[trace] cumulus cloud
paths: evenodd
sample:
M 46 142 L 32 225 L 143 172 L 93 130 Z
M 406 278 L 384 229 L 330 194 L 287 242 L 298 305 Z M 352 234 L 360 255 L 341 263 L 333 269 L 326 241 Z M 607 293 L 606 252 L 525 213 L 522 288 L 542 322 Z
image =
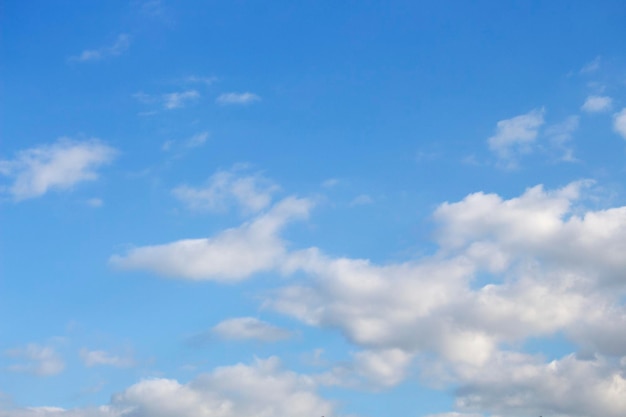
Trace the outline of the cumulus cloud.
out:
M 357 375 L 391 385 L 401 382 L 415 358 L 437 358 L 453 371 L 438 380 L 457 385 L 461 381 L 469 387 L 505 357 L 504 347 L 517 345 L 525 340 L 563 334 L 587 357 L 605 357 L 606 374 L 596 376 L 598 387 L 611 387 L 619 396 L 625 392 L 615 364 L 626 355 L 626 342 L 619 331 L 626 323 L 626 311 L 622 300 L 626 287 L 623 272 L 626 268 L 626 206 L 587 211 L 581 203 L 582 195 L 592 183 L 580 181 L 556 190 L 547 191 L 541 186 L 531 187 L 518 197 L 505 199 L 496 194 L 474 193 L 455 203 L 444 203 L 435 210 L 437 253 L 430 257 L 408 262 L 377 265 L 366 259 L 334 258 L 315 248 L 292 252 L 287 261 L 289 269 L 304 271 L 311 279 L 279 289 L 265 300 L 265 305 L 310 325 L 338 329 L 349 341 L 367 350 L 354 356 L 354 363 L 331 373 L 338 384 Z M 514 396 L 518 386 L 507 379 L 503 370 L 503 378 L 492 385 L 500 390 L 498 395 L 480 402 L 471 394 L 458 393 L 459 407 L 471 412 L 489 410 L 511 416 L 531 410 L 533 402 L 518 397 L 519 411 L 509 403 L 499 406 L 496 400 Z M 614 415 L 625 412 L 623 406 L 613 406 L 612 397 L 600 394 L 599 388 L 587 396 L 583 415 L 605 415 L 589 411 L 593 405 Z M 558 411 L 567 400 L 578 395 L 578 388 L 564 388 L 564 398 L 544 396 L 547 411 Z M 537 358 L 527 359 L 536 368 L 546 368 Z M 573 378 L 573 373 L 559 379 Z
M 619 134 L 625 139 L 626 139 L 626 107 L 619 112 L 614 115 L 613 124 L 614 130 Z
M 224 320 L 212 328 L 212 333 L 223 339 L 230 340 L 256 340 L 264 342 L 273 342 L 291 337 L 291 332 L 266 322 L 253 317 L 240 317 Z
M 130 356 L 125 357 L 114 355 L 102 350 L 89 350 L 84 348 L 80 350 L 80 356 L 85 366 L 90 367 L 105 365 L 122 368 L 134 366 L 134 360 Z
M 248 92 L 240 93 L 230 92 L 232 93 L 224 93 L 219 96 L 216 100 L 217 103 L 221 105 L 244 105 L 253 103 L 262 100 L 258 95 Z
M 600 96 L 592 95 L 588 96 L 581 108 L 584 111 L 590 113 L 604 112 L 610 109 L 612 105 L 612 98 L 607 96 Z
M 405 262 L 378 264 L 366 259 L 330 256 L 317 248 L 289 250 L 276 234 L 287 221 L 285 216 L 298 219 L 308 214 L 310 202 L 289 197 L 238 228 L 225 231 L 213 238 L 139 249 L 111 261 L 125 267 L 145 269 L 191 279 L 241 279 L 259 271 L 299 272 L 299 279 L 266 295 L 264 306 L 293 317 L 308 325 L 336 329 L 362 351 L 353 354 L 351 363 L 332 367 L 330 371 L 315 377 L 323 384 L 358 385 L 375 381 L 380 387 L 400 384 L 415 364 L 439 384 L 457 385 L 457 408 L 465 413 L 491 412 L 514 416 L 540 410 L 528 387 L 542 378 L 554 385 L 539 385 L 544 390 L 562 386 L 559 396 L 540 394 L 544 410 L 566 416 L 575 408 L 564 405 L 570 400 L 589 416 L 624 414 L 626 407 L 613 399 L 625 394 L 622 376 L 626 353 L 626 342 L 620 335 L 626 321 L 626 310 L 624 305 L 626 257 L 626 206 L 590 210 L 584 206 L 587 190 L 594 185 L 588 181 L 578 181 L 553 191 L 537 185 L 512 198 L 481 192 L 470 194 L 458 201 L 442 203 L 434 212 L 436 252 L 430 256 Z M 548 338 L 560 333 L 578 350 L 576 355 L 546 364 L 543 359 L 506 350 L 532 339 Z M 581 397 L 578 381 L 588 377 L 592 389 Z M 494 368 L 507 370 L 492 381 L 480 379 Z M 428 369 L 428 362 L 441 363 L 437 370 Z M 272 227 L 258 226 L 268 221 L 272 217 Z M 505 378 L 519 374 L 528 379 Z
M 233 281 L 245 279 L 256 273 L 280 269 L 284 263 L 284 259 L 287 255 L 286 243 L 280 238 L 279 233 L 291 221 L 307 217 L 312 205 L 310 200 L 292 197 L 288 197 L 277 203 L 268 211 L 236 228 L 226 230 L 211 238 L 182 240 L 167 244 L 134 248 L 125 255 L 111 257 L 110 263 L 118 268 L 147 270 L 163 275 L 187 279 Z
M 531 152 L 532 146 L 538 135 L 538 130 L 544 123 L 544 109 L 534 109 L 528 113 L 508 119 L 502 120 L 497 123 L 496 133 L 488 139 L 488 143 L 490 150 L 496 154 L 502 163 L 509 167 L 515 166 L 515 158 L 520 154 L 525 154 Z
M 306 417 L 321 415 L 331 417 L 335 415 L 334 405 L 317 394 L 315 381 L 310 377 L 281 369 L 279 360 L 274 357 L 263 360 L 257 360 L 251 365 L 241 364 L 217 368 L 211 373 L 200 375 L 189 383 L 183 384 L 175 380 L 163 378 L 147 379 L 133 385 L 112 397 L 110 404 L 98 407 L 78 409 L 65 409 L 54 407 L 42 407 L 0 411 L 0 417 L 120 417 L 124 416 L 141 417 L 235 417 L 243 416 L 256 417 Z
M 53 347 L 31 343 L 24 347 L 9 350 L 5 353 L 11 357 L 20 360 L 22 362 L 8 366 L 8 370 L 12 372 L 27 373 L 39 376 L 52 376 L 61 373 L 65 367 L 65 363 Z
M 173 190 L 174 195 L 186 204 L 189 208 L 197 210 L 224 211 L 235 203 L 246 213 L 253 213 L 258 212 L 268 207 L 272 200 L 272 195 L 280 188 L 259 173 L 246 174 L 242 167 L 237 167 L 224 171 L 219 171 L 210 177 L 205 185 L 201 187 L 191 187 L 183 184 Z
M 74 141 L 67 138 L 62 138 L 50 145 L 43 145 L 19 151 L 12 160 L 0 160 L 0 174 L 11 178 L 14 182 L 5 190 L 17 201 L 41 196 L 51 190 L 55 189 L 64 190 L 69 189 L 81 182 L 97 180 L 98 176 L 97 169 L 111 162 L 116 154 L 116 150 L 96 139 L 84 141 Z
M 126 34 L 120 34 L 112 45 L 97 49 L 85 50 L 79 55 L 69 58 L 73 61 L 82 62 L 101 60 L 110 57 L 120 55 L 128 50 L 130 46 L 130 36 Z
M 457 390 L 456 406 L 462 410 L 487 412 L 514 417 L 524 417 L 530 415 L 551 415 L 561 417 L 578 417 L 597 416 L 618 417 L 626 414 L 626 390 L 625 367 L 602 357 L 589 360 L 579 360 L 573 354 L 546 363 L 539 357 L 509 352 L 502 352 L 495 356 L 490 366 L 478 368 L 465 367 L 455 370 L 461 382 Z

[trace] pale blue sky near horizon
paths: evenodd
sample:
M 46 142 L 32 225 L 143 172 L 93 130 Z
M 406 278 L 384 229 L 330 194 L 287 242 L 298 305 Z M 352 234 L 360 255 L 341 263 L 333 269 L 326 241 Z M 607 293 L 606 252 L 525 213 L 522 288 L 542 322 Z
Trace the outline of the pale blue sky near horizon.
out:
M 619 332 L 626 323 L 626 263 L 619 254 L 626 249 L 626 5 L 621 1 L 299 1 L 6 1 L 1 5 L 0 246 L 0 417 L 43 416 L 231 416 L 256 410 L 254 417 L 285 417 L 296 401 L 304 404 L 297 415 L 356 416 L 515 417 L 532 413 L 566 416 L 624 415 L 626 392 L 626 340 Z M 246 392 L 272 385 L 230 381 L 238 371 L 280 382 L 280 397 L 248 398 Z M 170 408 L 151 410 L 149 397 L 171 395 Z M 595 394 L 582 394 L 576 379 L 589 380 Z M 559 380 L 564 395 L 546 395 Z M 218 402 L 237 404 L 218 410 Z

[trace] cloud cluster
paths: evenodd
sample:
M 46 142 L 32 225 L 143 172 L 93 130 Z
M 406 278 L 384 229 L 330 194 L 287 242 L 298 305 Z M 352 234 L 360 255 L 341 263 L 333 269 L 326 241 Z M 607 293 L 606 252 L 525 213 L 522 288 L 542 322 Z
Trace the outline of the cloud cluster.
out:
M 568 415 L 576 407 L 563 408 L 568 400 L 580 405 L 583 415 L 604 415 L 590 411 L 595 407 L 613 416 L 626 413 L 626 404 L 613 401 L 616 396 L 626 396 L 623 371 L 614 364 L 626 361 L 626 341 L 618 330 L 626 326 L 626 310 L 621 299 L 626 291 L 624 272 L 626 266 L 626 206 L 586 212 L 578 203 L 589 183 L 582 181 L 551 192 L 540 186 L 530 188 L 519 197 L 504 199 L 496 194 L 474 193 L 458 202 L 441 204 L 433 215 L 438 227 L 436 235 L 439 251 L 430 258 L 398 264 L 377 265 L 365 259 L 333 258 L 314 248 L 292 253 L 288 260 L 290 268 L 302 270 L 312 277 L 311 281 L 282 288 L 266 300 L 266 305 L 310 325 L 337 329 L 353 343 L 366 349 L 355 356 L 348 373 L 345 366 L 332 374 L 349 385 L 355 376 L 390 385 L 401 381 L 412 358 L 436 357 L 450 370 L 434 379 L 466 386 L 458 395 L 458 407 L 469 410 L 489 410 L 511 416 L 535 412 L 536 403 L 520 397 L 507 402 L 521 388 L 507 376 L 516 369 L 536 369 L 538 376 L 525 382 L 525 386 L 532 386 L 551 366 L 534 357 L 507 352 L 507 347 L 515 346 L 529 339 L 564 334 L 588 360 L 567 357 L 562 359 L 564 375 L 557 378 L 563 398 L 544 395 L 541 409 Z M 566 372 L 570 368 L 587 369 L 595 388 L 586 395 L 584 404 L 579 403 L 582 383 Z M 493 368 L 503 369 L 501 378 L 493 383 L 494 395 L 477 394 L 481 376 Z M 517 363 L 497 361 L 518 357 Z M 610 387 L 611 395 L 600 394 Z
M 76 141 L 61 137 L 55 144 L 43 145 L 19 151 L 13 159 L 7 160 L 0 160 L 0 174 L 11 178 L 14 182 L 5 190 L 17 201 L 41 196 L 52 189 L 67 190 L 81 182 L 97 180 L 98 176 L 98 168 L 111 162 L 118 153 L 115 149 L 98 140 Z
M 626 324 L 626 310 L 622 298 L 626 291 L 626 206 L 592 210 L 585 209 L 586 193 L 594 185 L 588 181 L 578 181 L 552 191 L 538 185 L 513 198 L 482 192 L 472 193 L 459 201 L 442 203 L 434 212 L 436 252 L 430 256 L 401 263 L 376 264 L 367 259 L 334 257 L 317 248 L 290 249 L 278 234 L 291 220 L 307 218 L 312 201 L 289 197 L 260 212 L 251 220 L 208 239 L 185 240 L 163 245 L 142 247 L 112 258 L 112 263 L 123 268 L 147 270 L 184 279 L 240 280 L 261 272 L 298 273 L 299 279 L 266 295 L 264 306 L 313 326 L 335 329 L 361 350 L 353 353 L 351 363 L 332 366 L 330 370 L 316 377 L 319 383 L 348 386 L 390 386 L 400 383 L 415 364 L 432 383 L 457 385 L 457 408 L 465 412 L 487 411 L 515 417 L 541 410 L 557 415 L 579 415 L 571 411 L 579 407 L 581 415 L 602 415 L 590 411 L 594 407 L 608 415 L 626 414 L 626 405 L 613 399 L 626 394 L 623 366 L 626 361 L 626 340 L 619 335 Z M 526 341 L 556 336 L 563 334 L 574 347 L 576 353 L 548 363 L 542 358 L 514 351 Z M 269 325 L 248 317 L 222 322 L 212 330 L 228 338 L 241 337 L 263 339 L 271 332 Z M 592 389 L 583 395 L 578 377 L 587 377 Z M 558 397 L 539 391 L 559 386 Z M 484 381 L 494 367 L 503 371 Z M 521 375 L 519 379 L 506 379 L 508 375 Z
M 99 407 L 69 410 L 53 407 L 42 407 L 0 411 L 0 417 L 237 417 L 241 416 L 256 417 L 307 417 L 321 415 L 328 417 L 335 415 L 333 404 L 316 394 L 316 384 L 312 378 L 281 369 L 278 358 L 273 357 L 263 360 L 257 360 L 251 365 L 241 364 L 217 368 L 210 373 L 201 375 L 185 385 L 173 379 L 160 378 L 144 380 L 113 396 L 109 405 Z

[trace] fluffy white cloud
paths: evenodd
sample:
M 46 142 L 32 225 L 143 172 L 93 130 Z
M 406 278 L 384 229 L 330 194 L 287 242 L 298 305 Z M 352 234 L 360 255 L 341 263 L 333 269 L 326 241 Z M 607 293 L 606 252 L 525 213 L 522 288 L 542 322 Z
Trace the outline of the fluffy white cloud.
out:
M 113 256 L 110 261 L 112 265 L 125 269 L 139 269 L 152 271 L 158 274 L 180 278 L 199 280 L 235 281 L 247 278 L 256 273 L 281 268 L 287 255 L 286 243 L 279 237 L 279 233 L 289 222 L 307 217 L 312 205 L 311 200 L 289 197 L 277 203 L 273 207 L 250 222 L 245 223 L 237 228 L 229 229 L 211 238 L 182 240 L 162 245 L 140 247 L 130 250 L 125 256 Z
M 316 394 L 316 384 L 312 378 L 281 369 L 278 359 L 273 357 L 265 360 L 258 360 L 252 365 L 241 364 L 217 368 L 212 373 L 201 375 L 187 384 L 182 384 L 175 380 L 163 378 L 144 380 L 113 396 L 110 405 L 93 408 L 67 410 L 53 407 L 41 407 L 26 409 L 0 411 L 0 417 L 238 417 L 242 416 L 255 417 L 307 417 L 321 415 L 331 417 L 335 415 L 333 404 Z
M 472 368 L 468 367 L 455 369 L 460 382 L 457 392 L 456 404 L 459 409 L 471 411 L 480 411 L 513 417 L 524 417 L 530 415 L 548 415 L 562 417 L 584 417 L 595 416 L 618 417 L 626 415 L 626 368 L 613 360 L 600 357 L 588 360 L 581 360 L 572 355 L 546 363 L 541 358 L 510 352 L 502 352 L 494 357 L 489 367 Z
M 619 134 L 625 139 L 626 139 L 626 108 L 623 108 L 622 110 L 614 115 L 613 124 L 614 130 Z
M 125 357 L 114 355 L 102 350 L 89 350 L 84 348 L 79 351 L 81 359 L 85 365 L 85 366 L 90 367 L 103 365 L 107 365 L 121 368 L 133 366 L 135 361 L 129 356 L 125 356 Z
M 40 196 L 52 189 L 69 189 L 81 182 L 97 180 L 98 176 L 97 169 L 103 165 L 110 163 L 116 154 L 116 150 L 98 140 L 75 141 L 63 137 L 51 145 L 43 145 L 19 151 L 13 160 L 0 160 L 0 174 L 13 179 L 13 183 L 6 190 L 17 201 Z
M 40 376 L 51 376 L 61 373 L 65 367 L 65 363 L 53 347 L 39 345 L 33 343 L 21 348 L 8 350 L 6 354 L 11 357 L 22 360 L 21 363 L 10 365 L 7 370 L 14 372 L 19 372 L 28 373 Z
M 126 34 L 120 34 L 114 43 L 110 46 L 99 48 L 100 49 L 85 50 L 79 55 L 71 58 L 72 61 L 84 62 L 89 61 L 95 61 L 110 57 L 119 55 L 125 52 L 130 46 L 130 36 Z
M 184 202 L 192 209 L 216 211 L 223 211 L 234 203 L 240 206 L 244 212 L 251 213 L 263 210 L 271 203 L 273 194 L 278 191 L 279 187 L 258 173 L 248 175 L 243 173 L 241 167 L 236 167 L 228 171 L 220 171 L 210 177 L 205 186 L 201 187 L 192 187 L 185 185 L 179 186 L 173 190 L 174 195 Z
M 217 103 L 221 105 L 243 105 L 250 104 L 257 101 L 259 101 L 262 99 L 257 95 L 249 92 L 239 93 L 232 92 L 230 93 L 224 93 L 219 96 L 216 100 Z
M 588 96 L 585 102 L 581 108 L 584 112 L 594 113 L 606 111 L 610 109 L 612 105 L 612 101 L 611 97 L 605 96 L 598 96 L 592 95 Z
M 619 331 L 626 325 L 626 310 L 621 298 L 626 290 L 623 272 L 626 266 L 626 206 L 593 211 L 585 210 L 579 201 L 590 183 L 581 181 L 553 191 L 545 191 L 542 186 L 531 187 L 518 197 L 505 199 L 495 194 L 475 193 L 458 202 L 441 204 L 433 216 L 439 226 L 435 235 L 440 248 L 433 257 L 397 264 L 377 265 L 365 259 L 331 258 L 315 248 L 291 253 L 287 260 L 287 268 L 306 272 L 313 280 L 280 289 L 266 300 L 266 305 L 311 325 L 338 329 L 352 342 L 368 350 L 355 355 L 353 365 L 333 371 L 330 383 L 341 383 L 357 375 L 391 385 L 402 380 L 413 358 L 436 358 L 454 371 L 438 380 L 471 387 L 480 382 L 480 374 L 499 367 L 504 354 L 502 348 L 516 345 L 528 339 L 563 334 L 587 357 L 606 357 L 602 375 L 589 374 L 595 387 L 582 403 L 577 403 L 578 387 L 564 385 L 561 397 L 543 395 L 544 409 L 566 415 L 573 407 L 562 409 L 569 398 L 590 416 L 624 414 L 623 405 L 614 405 L 613 397 L 624 394 L 620 370 L 615 365 L 626 353 L 626 342 Z M 473 411 L 494 411 L 513 416 L 532 410 L 534 402 L 523 397 L 499 406 L 497 402 L 516 395 L 517 384 L 503 370 L 502 378 L 493 384 L 499 394 L 484 400 L 459 390 L 459 407 Z M 575 376 L 564 371 L 555 381 L 562 381 Z M 541 369 L 548 367 L 532 357 L 532 366 Z M 603 390 L 612 390 L 616 394 L 604 395 Z M 584 368 L 587 362 L 574 363 Z
M 241 317 L 224 320 L 212 328 L 212 333 L 223 339 L 232 340 L 256 340 L 266 342 L 271 342 L 289 338 L 292 334 L 288 331 L 253 317 Z
M 534 109 L 528 113 L 508 119 L 502 120 L 497 123 L 496 133 L 488 139 L 488 143 L 490 150 L 494 152 L 500 160 L 510 167 L 515 166 L 515 157 L 519 154 L 529 153 L 538 135 L 538 129 L 544 124 L 543 109 Z

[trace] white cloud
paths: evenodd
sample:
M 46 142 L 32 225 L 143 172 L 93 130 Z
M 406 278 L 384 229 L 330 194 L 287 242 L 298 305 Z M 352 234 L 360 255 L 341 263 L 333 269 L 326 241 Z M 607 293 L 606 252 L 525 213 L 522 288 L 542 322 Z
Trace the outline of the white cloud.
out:
M 172 190 L 175 196 L 188 205 L 189 208 L 197 210 L 223 211 L 233 204 L 238 204 L 245 213 L 254 213 L 263 210 L 271 203 L 273 194 L 280 188 L 259 173 L 247 175 L 243 173 L 242 168 L 237 166 L 227 171 L 219 171 L 211 176 L 204 187 L 195 188 L 185 185 L 180 186 Z
M 526 114 L 521 115 L 508 119 L 502 120 L 497 123 L 496 133 L 488 139 L 488 144 L 490 148 L 506 166 L 511 167 L 515 166 L 517 155 L 531 152 L 532 146 L 538 135 L 538 130 L 544 123 L 544 109 L 535 109 Z
M 601 65 L 601 57 L 598 56 L 593 60 L 589 62 L 582 67 L 580 71 L 581 74 L 587 74 L 595 72 L 599 70 Z
M 54 144 L 35 147 L 24 150 L 18 152 L 13 160 L 0 160 L 0 174 L 13 178 L 13 184 L 8 188 L 8 192 L 17 201 L 40 196 L 53 189 L 69 189 L 81 182 L 97 180 L 98 176 L 97 169 L 103 165 L 110 163 L 116 155 L 116 150 L 98 140 L 76 141 L 65 138 L 61 138 Z
M 265 305 L 314 326 L 336 328 L 353 343 L 367 351 L 356 355 L 352 365 L 334 370 L 326 383 L 344 383 L 356 375 L 392 386 L 402 380 L 414 357 L 438 358 L 454 372 L 442 381 L 471 384 L 475 377 L 459 373 L 465 369 L 474 369 L 477 375 L 492 368 L 501 355 L 503 346 L 517 345 L 528 339 L 563 334 L 589 357 L 606 355 L 610 378 L 597 380 L 601 388 L 615 378 L 615 358 L 626 357 L 626 343 L 619 330 L 626 325 L 626 309 L 621 298 L 626 292 L 623 272 L 626 268 L 626 206 L 588 212 L 576 204 L 589 182 L 576 182 L 556 191 L 544 191 L 541 186 L 531 188 L 518 197 L 506 200 L 495 194 L 475 193 L 456 203 L 444 203 L 435 212 L 437 242 L 441 248 L 433 257 L 399 264 L 376 265 L 365 259 L 331 258 L 314 248 L 292 253 L 287 259 L 287 267 L 308 273 L 313 280 L 288 286 L 267 297 Z M 595 401 L 598 409 L 611 410 L 611 399 L 596 392 L 588 400 L 587 410 Z M 514 395 L 517 386 L 503 377 L 495 386 Z M 558 410 L 560 406 L 556 398 L 546 397 L 548 410 Z M 483 404 L 475 411 L 494 410 Z M 478 276 L 489 280 L 476 286 Z M 460 405 L 469 398 L 459 393 Z M 577 394 L 572 389 L 563 402 Z M 624 393 L 618 380 L 617 394 Z M 396 352 L 391 357 L 380 352 Z
M 191 137 L 186 141 L 185 142 L 185 146 L 188 148 L 195 148 L 201 146 L 205 143 L 209 136 L 209 132 L 205 131 L 194 135 Z
M 132 269 L 149 270 L 161 275 L 197 280 L 210 280 L 233 281 L 245 279 L 256 273 L 279 269 L 284 263 L 284 259 L 287 254 L 286 243 L 279 237 L 279 233 L 289 222 L 307 217 L 312 205 L 311 200 L 288 197 L 274 205 L 271 209 L 237 228 L 226 230 L 212 238 L 200 239 L 188 239 L 162 245 L 140 247 L 132 249 L 125 255 L 111 257 L 110 264 L 123 269 Z
M 605 96 L 600 96 L 592 95 L 588 96 L 584 104 L 582 105 L 581 110 L 586 111 L 584 112 L 594 113 L 606 111 L 610 109 L 612 105 L 612 101 L 611 97 Z
M 120 417 L 124 416 L 141 417 L 238 417 L 242 416 L 255 417 L 306 417 L 322 415 L 328 417 L 335 416 L 333 404 L 317 395 L 315 381 L 310 377 L 281 369 L 278 358 L 273 357 L 265 360 L 258 360 L 252 365 L 241 364 L 217 368 L 211 373 L 200 375 L 189 383 L 183 384 L 175 380 L 162 378 L 144 380 L 113 396 L 109 405 L 99 407 L 67 410 L 55 407 L 42 407 L 4 411 L 0 411 L 0 417 Z
M 153 95 L 142 92 L 133 93 L 133 98 L 144 104 L 151 104 L 160 103 L 166 110 L 171 110 L 184 107 L 189 103 L 198 100 L 201 96 L 199 92 L 195 90 L 186 90 L 177 92 L 167 93 L 159 95 Z M 149 116 L 156 113 L 152 111 L 141 113 Z
M 552 125 L 546 128 L 545 135 L 549 138 L 551 145 L 562 153 L 561 160 L 572 162 L 576 161 L 569 143 L 571 141 L 573 134 L 579 127 L 579 116 L 574 115 L 566 118 L 563 122 Z
M 6 354 L 11 357 L 25 361 L 20 363 L 8 366 L 8 370 L 13 372 L 28 373 L 40 376 L 52 376 L 60 373 L 65 369 L 65 364 L 53 347 L 31 343 L 22 348 L 8 350 Z
M 579 360 L 573 354 L 560 359 L 545 363 L 538 357 L 508 352 L 504 352 L 495 356 L 489 367 L 474 368 L 470 367 L 458 368 L 456 372 L 461 382 L 458 387 L 456 405 L 460 410 L 481 411 L 513 417 L 524 417 L 530 415 L 547 415 L 563 417 L 589 417 L 593 416 L 620 417 L 626 415 L 626 368 L 605 358 L 597 358 L 589 360 Z
M 102 199 L 98 198 L 92 198 L 87 200 L 86 199 L 85 203 L 90 206 L 95 208 L 102 207 L 104 203 Z
M 216 100 L 217 103 L 221 105 L 241 105 L 250 104 L 257 101 L 259 101 L 262 99 L 257 95 L 249 92 L 239 93 L 232 92 L 230 93 L 224 93 L 219 96 Z
M 134 366 L 134 360 L 129 356 L 123 357 L 114 355 L 102 350 L 90 350 L 82 348 L 79 353 L 82 360 L 85 366 L 90 367 L 103 365 L 107 365 L 122 368 Z
M 350 203 L 351 206 L 355 206 L 368 205 L 375 203 L 372 197 L 366 194 L 361 194 L 353 199 Z
M 207 77 L 195 76 L 191 75 L 193 76 L 189 76 L 185 77 L 183 81 L 186 83 L 193 83 L 204 84 L 208 86 L 214 84 L 217 80 L 218 82 L 218 78 L 214 76 Z
M 367 351 L 357 352 L 354 356 L 354 364 L 357 373 L 375 385 L 392 386 L 397 384 L 404 379 L 406 369 L 413 357 L 400 349 L 389 349 L 379 351 Z
M 213 327 L 212 332 L 222 339 L 231 340 L 256 340 L 266 342 L 272 342 L 288 338 L 292 335 L 286 330 L 270 324 L 253 317 L 241 317 L 239 318 L 233 318 L 225 320 Z
M 432 256 L 401 263 L 376 264 L 366 259 L 334 258 L 315 248 L 289 251 L 277 234 L 286 220 L 279 220 L 269 233 L 251 232 L 287 199 L 250 222 L 209 239 L 195 241 L 199 249 L 164 247 L 138 256 L 132 251 L 120 261 L 128 266 L 194 279 L 240 279 L 258 271 L 302 272 L 306 277 L 267 295 L 264 305 L 298 319 L 309 325 L 337 329 L 352 343 L 364 350 L 353 355 L 352 362 L 315 377 L 323 384 L 392 386 L 402 381 L 415 363 L 438 382 L 462 387 L 457 393 L 459 410 L 470 412 L 492 411 L 513 416 L 540 409 L 532 408 L 539 403 L 528 396 L 515 397 L 520 388 L 524 391 L 542 377 L 528 377 L 525 371 L 541 375 L 556 366 L 561 374 L 545 376 L 554 385 L 542 386 L 545 391 L 569 380 L 590 380 L 591 393 L 579 398 L 579 382 L 562 385 L 562 396 L 540 395 L 545 410 L 565 415 L 575 408 L 563 405 L 570 401 L 591 416 L 623 414 L 625 408 L 613 399 L 625 393 L 620 369 L 626 362 L 626 341 L 621 336 L 626 320 L 624 271 L 626 267 L 626 207 L 589 210 L 583 206 L 590 181 L 579 181 L 549 192 L 541 186 L 532 187 L 517 197 L 506 199 L 496 194 L 474 193 L 457 202 L 441 204 L 434 212 L 436 242 L 439 248 Z M 504 350 L 528 340 L 558 335 L 566 337 L 587 360 L 566 358 L 554 365 L 544 364 L 540 359 Z M 484 382 L 482 375 L 488 375 L 494 364 L 504 376 Z M 261 255 L 258 248 L 274 248 L 270 256 Z M 428 361 L 441 364 L 437 371 L 429 370 Z M 236 255 L 221 256 L 223 246 Z M 239 241 L 256 242 L 241 249 Z M 308 211 L 309 203 L 299 211 L 303 217 Z M 506 377 L 521 374 L 526 380 Z M 593 407 L 602 412 L 591 413 Z
M 340 180 L 335 178 L 331 178 L 322 182 L 322 187 L 327 188 L 331 188 L 335 187 L 340 184 Z
M 189 90 L 181 92 L 176 92 L 163 95 L 163 104 L 166 109 L 174 109 L 183 107 L 187 102 L 195 100 L 199 98 L 200 94 L 195 90 Z
M 130 36 L 126 34 L 120 34 L 114 43 L 110 46 L 89 50 L 84 50 L 80 55 L 72 57 L 71 60 L 81 62 L 101 60 L 113 56 L 118 56 L 125 52 L 130 46 Z
M 614 115 L 613 123 L 614 130 L 618 133 L 625 139 L 626 139 L 626 108 L 623 108 L 622 110 Z

